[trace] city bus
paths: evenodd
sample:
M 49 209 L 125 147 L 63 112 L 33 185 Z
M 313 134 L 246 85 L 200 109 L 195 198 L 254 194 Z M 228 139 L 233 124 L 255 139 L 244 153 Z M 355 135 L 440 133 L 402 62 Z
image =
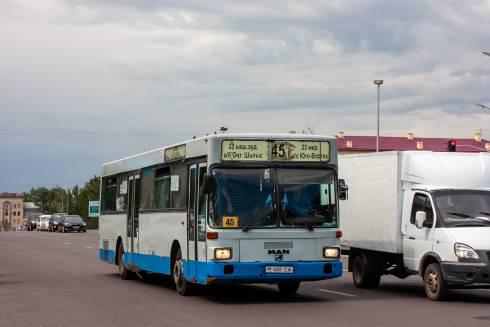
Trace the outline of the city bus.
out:
M 335 137 L 298 134 L 212 134 L 108 163 L 103 165 L 101 177 L 101 211 L 99 219 L 99 259 L 116 266 L 121 278 L 126 279 L 156 273 L 168 275 L 181 295 L 188 295 L 196 284 L 206 285 L 221 283 L 262 283 L 277 284 L 280 293 L 294 294 L 302 281 L 313 281 L 340 277 L 343 271 L 340 253 L 340 241 L 338 201 L 347 198 L 347 187 L 337 174 L 337 145 Z

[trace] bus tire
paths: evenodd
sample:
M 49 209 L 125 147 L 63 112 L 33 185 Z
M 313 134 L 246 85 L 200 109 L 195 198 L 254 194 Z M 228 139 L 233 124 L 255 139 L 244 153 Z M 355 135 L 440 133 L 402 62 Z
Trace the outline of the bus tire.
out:
M 288 295 L 295 295 L 300 285 L 300 282 L 286 282 L 284 283 L 278 283 L 277 285 L 279 290 L 281 294 Z
M 447 297 L 448 291 L 448 286 L 441 269 L 439 263 L 433 263 L 428 265 L 424 273 L 424 286 L 427 297 L 431 300 L 435 301 L 439 301 L 443 300 Z
M 134 278 L 134 273 L 126 267 L 125 268 L 124 261 L 124 249 L 122 243 L 119 245 L 118 252 L 118 268 L 119 276 L 124 280 L 130 280 Z
M 381 274 L 377 272 L 372 272 L 368 271 L 368 265 L 366 261 L 361 254 L 354 257 L 352 264 L 352 271 L 353 281 L 356 287 L 358 288 L 371 289 L 375 289 L 379 287 L 381 276 Z
M 190 295 L 192 287 L 191 283 L 190 283 L 185 280 L 182 253 L 180 247 L 176 252 L 175 257 L 173 261 L 172 274 L 172 279 L 175 286 L 176 290 L 180 295 L 185 296 Z

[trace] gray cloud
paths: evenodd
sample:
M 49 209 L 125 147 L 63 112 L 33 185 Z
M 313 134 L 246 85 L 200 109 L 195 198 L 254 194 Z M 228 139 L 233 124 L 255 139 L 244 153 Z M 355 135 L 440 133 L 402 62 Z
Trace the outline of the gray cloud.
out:
M 98 173 L 102 162 L 212 131 L 224 124 L 234 131 L 275 131 L 302 130 L 310 127 L 319 133 L 335 133 L 340 130 L 353 134 L 373 134 L 375 127 L 376 89 L 371 80 L 382 78 L 382 133 L 399 136 L 409 130 L 424 136 L 470 136 L 475 130 L 489 126 L 490 116 L 474 107 L 475 102 L 490 103 L 490 58 L 483 56 L 480 51 L 490 50 L 490 36 L 487 32 L 490 9 L 486 1 L 420 1 L 402 2 L 365 0 L 357 1 L 262 1 L 256 2 L 119 0 L 107 1 L 63 1 L 47 0 L 40 3 L 24 0 L 4 0 L 0 14 L 0 31 L 2 59 L 0 63 L 0 108 L 4 134 L 0 135 L 0 146 L 13 158 L 34 159 L 23 163 L 0 162 L 0 185 L 0 191 L 27 189 L 24 185 L 56 184 L 82 181 Z M 82 158 L 94 160 L 36 164 L 39 158 Z M 79 131 L 98 132 L 103 135 L 83 134 Z M 61 134 L 42 134 L 47 131 L 60 131 Z M 17 131 L 39 131 L 27 135 Z M 130 135 L 147 132 L 158 135 Z

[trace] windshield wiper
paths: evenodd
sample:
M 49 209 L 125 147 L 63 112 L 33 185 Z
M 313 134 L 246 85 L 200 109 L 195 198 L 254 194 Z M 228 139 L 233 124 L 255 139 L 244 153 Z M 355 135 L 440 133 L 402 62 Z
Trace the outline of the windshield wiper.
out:
M 450 226 L 453 227 L 477 227 L 486 226 L 486 225 L 476 221 L 474 222 L 460 223 L 452 225 Z
M 490 223 L 490 218 L 488 217 L 473 217 L 476 219 Z
M 486 212 L 482 211 L 478 213 L 486 215 L 490 216 L 490 212 Z
M 270 205 L 266 205 L 259 210 L 253 215 L 248 223 L 244 226 L 242 230 L 243 232 L 247 232 L 250 228 L 250 226 L 254 223 L 264 210 L 268 208 L 269 206 Z
M 462 213 L 454 212 L 447 212 L 447 214 L 448 214 L 461 217 L 466 218 L 472 218 L 472 216 Z
M 313 231 L 314 230 L 313 226 L 308 223 L 307 223 L 305 219 L 303 219 L 302 222 L 309 231 Z

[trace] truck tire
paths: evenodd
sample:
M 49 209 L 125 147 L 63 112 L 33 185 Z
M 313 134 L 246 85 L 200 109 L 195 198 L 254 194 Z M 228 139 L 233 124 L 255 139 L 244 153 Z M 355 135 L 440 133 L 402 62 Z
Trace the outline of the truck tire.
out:
M 368 272 L 368 264 L 367 259 L 365 260 L 361 254 L 353 258 L 352 264 L 353 268 L 352 269 L 353 282 L 357 288 L 370 289 L 375 289 L 379 287 L 381 276 L 381 274 L 376 272 Z
M 448 286 L 441 269 L 440 265 L 436 263 L 431 263 L 433 264 L 428 265 L 424 273 L 424 282 L 425 290 L 427 297 L 431 300 L 435 301 L 439 301 L 444 300 L 447 296 L 448 290 Z

